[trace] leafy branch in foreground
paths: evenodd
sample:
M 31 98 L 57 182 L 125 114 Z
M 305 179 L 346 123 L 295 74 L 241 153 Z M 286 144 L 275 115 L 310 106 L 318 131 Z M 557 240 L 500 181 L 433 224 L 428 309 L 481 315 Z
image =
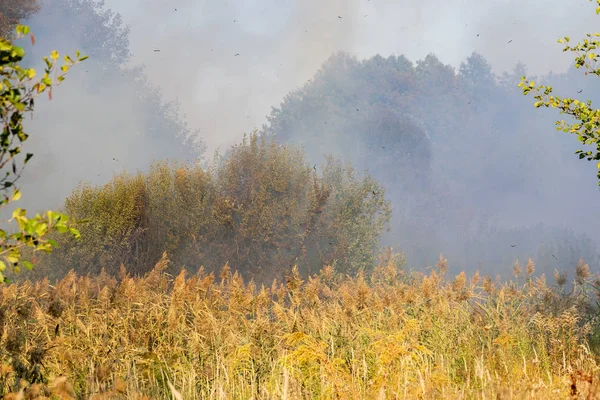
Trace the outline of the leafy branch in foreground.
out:
M 523 90 L 524 96 L 533 93 L 536 100 L 534 106 L 538 108 L 543 106 L 561 109 L 559 113 L 569 115 L 579 122 L 568 124 L 564 120 L 556 121 L 557 129 L 569 133 L 576 134 L 579 141 L 586 145 L 596 145 L 596 151 L 577 150 L 575 154 L 578 154 L 580 159 L 587 158 L 588 161 L 597 160 L 599 186 L 600 184 L 600 109 L 593 109 L 591 101 L 584 102 L 579 100 L 566 97 L 553 96 L 553 87 L 544 85 L 536 86 L 534 82 L 529 80 L 525 77 L 521 77 L 521 81 L 518 86 Z M 569 45 L 570 37 L 559 38 L 558 42 L 566 44 L 563 52 L 570 51 L 576 53 L 575 62 L 575 68 L 586 67 L 585 75 L 592 74 L 600 76 L 600 68 L 598 68 L 598 56 L 596 52 L 600 45 L 600 41 L 594 38 L 600 37 L 600 33 L 587 34 L 587 38 L 573 46 Z M 600 14 L 600 0 L 595 0 L 597 3 L 596 14 Z
M 52 100 L 52 88 L 63 81 L 70 67 L 86 59 L 77 50 L 75 62 L 68 54 L 64 56 L 65 64 L 60 67 L 60 75 L 56 69 L 59 56 L 58 51 L 52 51 L 49 57 L 42 58 L 46 64 L 44 76 L 36 82 L 36 70 L 32 68 L 23 68 L 19 65 L 25 54 L 23 48 L 14 45 L 6 39 L 0 37 L 0 124 L 2 128 L 0 138 L 0 210 L 21 197 L 21 193 L 15 185 L 33 154 L 27 153 L 22 161 L 17 158 L 21 153 L 22 145 L 29 137 L 23 126 L 24 113 L 32 113 L 34 108 L 34 99 L 46 91 Z M 19 228 L 17 232 L 10 234 L 5 229 L 0 229 L 0 282 L 7 281 L 3 272 L 8 266 L 18 273 L 22 267 L 29 269 L 33 267 L 32 263 L 22 259 L 21 249 L 28 246 L 36 251 L 51 252 L 57 243 L 50 239 L 46 239 L 47 234 L 54 230 L 60 233 L 69 233 L 79 239 L 79 232 L 69 224 L 69 218 L 64 214 L 48 211 L 45 216 L 38 214 L 32 218 L 27 218 L 25 210 L 18 208 L 13 213 L 11 221 L 16 220 Z M 35 38 L 27 26 L 17 25 L 17 40 L 30 33 L 31 44 L 35 44 Z M 54 79 L 50 76 L 54 73 Z

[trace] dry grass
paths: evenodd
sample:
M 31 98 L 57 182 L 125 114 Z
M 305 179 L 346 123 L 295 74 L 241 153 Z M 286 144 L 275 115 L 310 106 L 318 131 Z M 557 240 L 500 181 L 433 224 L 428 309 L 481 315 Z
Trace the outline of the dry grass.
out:
M 587 342 L 597 324 L 582 285 L 569 294 L 546 285 L 543 278 L 533 279 L 533 262 L 526 269 L 525 277 L 518 271 L 517 282 L 502 284 L 476 276 L 470 279 L 463 273 L 447 280 L 446 262 L 441 258 L 436 270 L 427 275 L 402 272 L 389 257 L 384 257 L 370 277 L 341 277 L 329 266 L 304 283 L 294 269 L 285 283 L 274 282 L 271 288 L 258 288 L 246 283 L 226 266 L 218 277 L 201 272 L 188 278 L 183 272 L 173 279 L 164 273 L 168 260 L 164 257 L 150 274 L 142 278 L 129 278 L 124 271 L 118 281 L 105 275 L 94 278 L 79 277 L 72 273 L 52 287 L 47 281 L 6 286 L 1 289 L 0 308 L 0 389 L 5 398 L 40 399 L 54 394 L 63 399 L 81 398 L 256 399 L 336 398 L 351 399 L 509 398 L 532 399 L 599 398 L 597 359 Z M 580 265 L 580 282 L 590 279 L 588 270 Z

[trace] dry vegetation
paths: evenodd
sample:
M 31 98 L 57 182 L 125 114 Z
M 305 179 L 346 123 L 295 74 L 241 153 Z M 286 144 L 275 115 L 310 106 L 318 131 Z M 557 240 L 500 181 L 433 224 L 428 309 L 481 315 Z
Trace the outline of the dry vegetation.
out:
M 46 280 L 35 283 L 27 282 L 1 287 L 1 350 L 0 389 L 6 398 L 42 398 L 54 393 L 66 398 L 219 398 L 343 398 L 347 399 L 370 398 L 598 398 L 597 358 L 594 351 L 597 319 L 588 288 L 593 288 L 588 266 L 580 262 L 572 290 L 566 292 L 564 275 L 557 275 L 558 285 L 547 285 L 544 277 L 534 278 L 534 265 L 515 266 L 516 280 L 501 284 L 487 277 L 447 276 L 447 262 L 442 258 L 429 275 L 404 271 L 401 259 L 386 251 L 371 275 L 343 276 L 328 266 L 304 282 L 295 268 L 284 282 L 274 282 L 271 287 L 258 287 L 244 281 L 226 265 L 217 277 L 202 270 L 188 278 L 183 271 L 176 278 L 167 274 L 168 262 L 166 256 L 143 278 L 132 278 L 122 270 L 118 280 L 103 274 L 94 278 L 78 276 L 73 272 L 53 286 Z
M 227 158 L 216 158 L 209 168 L 196 165 L 162 162 L 154 164 L 149 171 L 135 175 L 122 174 L 104 186 L 80 185 L 66 201 L 64 211 L 75 220 L 86 219 L 90 221 L 80 226 L 82 241 L 76 241 L 63 236 L 56 236 L 59 247 L 52 255 L 41 257 L 29 276 L 37 280 L 47 276 L 52 280 L 63 278 L 71 268 L 83 275 L 97 275 L 103 267 L 110 276 L 117 276 L 121 264 L 125 264 L 132 275 L 139 276 L 149 272 L 166 250 L 172 262 L 169 273 L 176 274 L 182 266 L 195 273 L 202 265 L 207 272 L 218 271 L 226 262 L 246 278 L 270 284 L 273 278 L 283 279 L 286 271 L 297 265 L 303 277 L 315 273 L 321 266 L 332 264 L 340 271 L 351 273 L 374 266 L 380 236 L 390 219 L 391 208 L 384 189 L 368 175 L 357 173 L 352 167 L 330 157 L 320 171 L 306 162 L 302 150 L 292 146 L 284 146 L 253 134 L 232 148 Z

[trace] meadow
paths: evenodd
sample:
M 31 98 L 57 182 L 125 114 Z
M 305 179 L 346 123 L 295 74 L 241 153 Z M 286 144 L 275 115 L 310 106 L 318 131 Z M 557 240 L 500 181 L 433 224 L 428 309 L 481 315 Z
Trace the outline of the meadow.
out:
M 270 287 L 248 284 L 226 264 L 217 275 L 200 270 L 192 275 L 167 273 L 169 261 L 166 253 L 151 271 L 139 279 L 129 276 L 123 266 L 117 279 L 104 273 L 92 278 L 71 273 L 53 285 L 46 280 L 6 285 L 0 288 L 0 324 L 3 357 L 0 369 L 0 389 L 5 399 L 85 398 L 94 399 L 304 399 L 313 398 L 360 399 L 420 399 L 599 398 L 597 281 L 583 262 L 576 266 L 572 285 L 565 274 L 555 274 L 552 284 L 535 274 L 535 264 L 531 260 L 524 266 L 514 264 L 515 279 L 502 283 L 488 276 L 447 275 L 448 261 L 442 257 L 429 273 L 407 271 L 401 258 L 388 251 L 381 254 L 376 268 L 369 274 L 343 275 L 329 265 L 304 281 L 294 267 L 283 282 L 274 281 Z

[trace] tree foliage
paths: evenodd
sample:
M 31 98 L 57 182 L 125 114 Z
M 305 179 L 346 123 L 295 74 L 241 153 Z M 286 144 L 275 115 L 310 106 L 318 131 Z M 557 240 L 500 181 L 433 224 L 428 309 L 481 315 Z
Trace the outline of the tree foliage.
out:
M 90 62 L 87 68 L 90 72 L 85 74 L 85 85 L 89 97 L 96 96 L 110 99 L 114 97 L 131 100 L 131 114 L 140 123 L 140 132 L 134 148 L 137 153 L 147 154 L 149 159 L 175 158 L 193 160 L 203 155 L 205 149 L 205 145 L 197 130 L 192 130 L 181 113 L 178 102 L 165 100 L 156 83 L 148 80 L 145 74 L 143 65 L 131 65 L 130 60 L 130 28 L 124 23 L 121 15 L 107 7 L 104 0 L 47 0 L 38 14 L 34 14 L 30 24 L 38 29 L 47 29 L 47 36 L 63 39 L 68 43 L 72 41 L 90 57 Z M 131 132 L 118 132 L 118 136 L 128 135 L 132 137 Z M 106 85 L 107 81 L 114 84 Z
M 16 184 L 25 166 L 33 156 L 30 152 L 21 158 L 22 145 L 29 137 L 23 126 L 24 115 L 33 112 L 35 98 L 46 91 L 51 100 L 53 87 L 63 81 L 70 67 L 86 59 L 77 52 L 77 60 L 73 61 L 68 55 L 64 56 L 65 64 L 60 67 L 61 74 L 52 79 L 51 74 L 55 73 L 59 56 L 58 52 L 53 51 L 49 57 L 43 57 L 46 65 L 44 76 L 39 80 L 35 81 L 36 71 L 30 68 L 24 68 L 19 65 L 25 54 L 23 48 L 14 45 L 0 36 L 0 123 L 2 130 L 0 137 L 0 169 L 3 173 L 0 179 L 0 208 L 4 208 L 10 203 L 19 199 L 21 195 Z M 0 282 L 5 282 L 4 271 L 8 265 L 17 272 L 23 267 L 31 269 L 34 265 L 21 257 L 21 250 L 25 247 L 32 248 L 36 251 L 51 252 L 57 243 L 47 235 L 54 230 L 60 233 L 68 232 L 75 238 L 79 238 L 79 232 L 68 224 L 69 220 L 66 215 L 50 211 L 43 216 L 39 214 L 32 218 L 28 218 L 25 210 L 18 208 L 13 211 L 13 219 L 18 223 L 18 230 L 12 234 L 0 228 Z M 29 27 L 18 25 L 16 29 L 18 39 L 29 33 Z M 34 42 L 34 38 L 31 34 L 31 41 Z
M 372 176 L 384 185 L 393 204 L 392 232 L 386 238 L 389 244 L 400 244 L 412 265 L 429 265 L 441 251 L 454 262 L 470 268 L 473 264 L 466 253 L 481 254 L 468 246 L 470 236 L 477 233 L 477 226 L 485 221 L 496 219 L 506 224 L 527 225 L 550 219 L 557 207 L 562 207 L 582 180 L 578 163 L 563 156 L 569 140 L 558 134 L 550 138 L 540 128 L 547 120 L 547 115 L 527 113 L 527 100 L 514 89 L 526 71 L 524 64 L 517 64 L 512 72 L 496 77 L 485 57 L 474 52 L 456 69 L 431 54 L 413 63 L 404 56 L 375 56 L 361 61 L 343 52 L 332 56 L 306 84 L 287 95 L 279 106 L 273 109 L 262 132 L 285 143 L 299 143 L 305 147 L 310 160 L 317 164 L 325 152 L 333 152 L 351 162 L 359 170 L 367 169 Z M 537 201 L 542 195 L 555 193 L 557 184 L 565 188 L 560 196 L 547 196 L 543 205 Z M 553 76 L 571 88 L 573 78 L 571 73 Z M 542 170 L 552 179 L 540 179 Z M 568 215 L 577 218 L 575 210 L 570 210 Z M 531 148 L 544 150 L 532 153 Z M 528 204 L 537 204 L 533 211 Z M 504 261 L 497 259 L 497 266 Z
M 82 179 L 97 183 L 107 183 L 115 170 L 148 170 L 153 161 L 162 159 L 195 160 L 203 155 L 205 147 L 201 136 L 187 122 L 177 102 L 166 99 L 158 88 L 159 82 L 147 78 L 142 65 L 130 62 L 129 29 L 118 13 L 110 10 L 103 0 L 44 0 L 39 11 L 26 20 L 37 38 L 35 47 L 25 46 L 27 56 L 22 62 L 29 67 L 41 68 L 38 61 L 58 43 L 65 48 L 76 48 L 90 57 L 85 63 L 85 68 L 76 68 L 69 73 L 69 85 L 61 89 L 61 95 L 53 100 L 53 104 L 39 104 L 30 129 L 45 130 L 47 134 L 32 137 L 28 144 L 30 151 L 36 154 L 36 163 L 43 168 L 27 169 L 23 176 L 22 190 L 25 196 L 23 207 L 32 210 L 51 208 L 61 204 Z M 60 157 L 66 150 L 70 157 Z M 53 180 L 60 173 L 60 181 Z
M 67 238 L 60 238 L 61 248 L 40 261 L 47 267 L 41 271 L 67 271 L 72 268 L 81 273 L 98 273 L 102 269 L 116 275 L 122 263 L 133 274 L 142 274 L 150 270 L 166 250 L 175 270 L 183 266 L 193 271 L 202 266 L 211 270 L 220 269 L 225 263 L 245 276 L 260 281 L 268 281 L 297 265 L 301 274 L 312 274 L 329 263 L 341 272 L 353 273 L 373 267 L 379 237 L 390 219 L 390 207 L 382 187 L 369 176 L 359 176 L 351 167 L 331 158 L 324 165 L 322 175 L 306 162 L 302 151 L 292 146 L 285 146 L 253 134 L 234 147 L 227 158 L 216 158 L 210 168 L 187 164 L 161 162 L 155 164 L 148 174 L 117 176 L 106 186 L 81 185 L 66 201 L 64 210 L 72 217 L 90 219 L 89 223 L 81 227 L 82 239 L 78 244 Z
M 561 114 L 570 115 L 577 122 L 569 124 L 563 120 L 556 121 L 557 129 L 569 133 L 577 135 L 579 141 L 587 146 L 595 146 L 597 150 L 577 150 L 575 154 L 581 159 L 593 160 L 598 161 L 598 182 L 600 186 L 600 109 L 594 109 L 590 100 L 586 101 L 554 95 L 552 86 L 542 85 L 536 86 L 534 81 L 523 76 L 519 85 L 523 91 L 524 95 L 533 94 L 536 101 L 534 105 L 536 108 L 543 107 L 559 108 Z M 570 37 L 559 38 L 558 42 L 565 44 L 563 52 L 569 51 L 575 53 L 575 68 L 585 67 L 585 75 L 591 74 L 600 76 L 600 69 L 598 65 L 599 54 L 597 52 L 600 45 L 600 41 L 594 38 L 600 37 L 600 33 L 588 33 L 587 38 L 575 45 L 570 45 Z M 596 14 L 600 14 L 600 0 L 596 0 L 597 5 Z
M 362 62 L 344 53 L 336 53 L 326 62 L 311 81 L 302 88 L 287 95 L 280 107 L 273 109 L 261 133 L 275 138 L 282 142 L 298 143 L 304 145 L 312 162 L 321 162 L 325 153 L 332 152 L 350 162 L 358 169 L 369 169 L 375 177 L 388 187 L 392 187 L 426 181 L 430 173 L 431 157 L 431 144 L 424 127 L 413 119 L 414 99 L 417 83 L 412 63 L 403 56 L 385 58 L 377 56 L 370 60 Z

